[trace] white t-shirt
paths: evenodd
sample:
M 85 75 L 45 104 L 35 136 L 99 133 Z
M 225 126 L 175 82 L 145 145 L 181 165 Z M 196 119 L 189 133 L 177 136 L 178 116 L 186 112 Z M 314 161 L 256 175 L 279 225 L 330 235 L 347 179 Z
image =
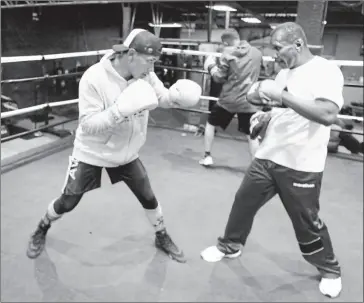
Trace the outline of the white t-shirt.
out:
M 274 108 L 272 111 L 272 118 L 270 122 L 264 139 L 255 156 L 257 158 L 270 160 L 278 164 L 298 171 L 311 172 L 323 172 L 327 155 L 327 146 L 330 135 L 330 128 L 307 119 L 300 115 L 290 108 Z M 344 81 L 342 73 L 338 66 L 334 63 L 316 55 L 314 58 L 305 64 L 294 69 L 285 69 L 280 71 L 275 80 L 283 89 L 287 88 L 288 92 L 303 99 L 307 102 L 314 102 L 318 98 L 323 98 L 333 101 L 341 109 L 344 103 L 343 96 L 343 89 Z

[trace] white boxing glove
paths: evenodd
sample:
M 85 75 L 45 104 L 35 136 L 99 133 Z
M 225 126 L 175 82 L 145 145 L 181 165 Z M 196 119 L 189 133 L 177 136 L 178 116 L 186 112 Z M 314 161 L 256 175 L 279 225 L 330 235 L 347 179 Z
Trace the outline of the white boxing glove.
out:
M 130 116 L 136 113 L 140 112 L 144 110 L 152 110 L 159 106 L 158 99 L 154 89 L 148 82 L 142 79 L 139 79 L 134 82 L 128 85 L 120 95 L 117 99 L 115 103 L 120 114 L 125 117 Z
M 283 88 L 281 88 L 275 80 L 270 79 L 266 79 L 261 82 L 261 84 L 259 88 L 259 92 L 270 99 L 280 104 L 282 103 L 282 98 Z
M 172 103 L 175 103 L 182 107 L 192 107 L 196 105 L 199 101 L 202 93 L 202 87 L 195 82 L 191 80 L 185 79 L 180 79 L 174 84 L 169 88 L 169 98 Z
M 261 81 L 255 82 L 250 88 L 247 94 L 247 98 L 248 102 L 258 106 L 268 105 L 271 106 L 282 106 L 282 94 L 283 90 L 279 87 L 275 81 L 270 79 Z
M 217 65 L 216 58 L 217 57 L 213 56 L 209 55 L 211 56 L 207 56 L 205 60 L 204 67 L 205 70 L 210 72 L 210 70 L 213 66 Z

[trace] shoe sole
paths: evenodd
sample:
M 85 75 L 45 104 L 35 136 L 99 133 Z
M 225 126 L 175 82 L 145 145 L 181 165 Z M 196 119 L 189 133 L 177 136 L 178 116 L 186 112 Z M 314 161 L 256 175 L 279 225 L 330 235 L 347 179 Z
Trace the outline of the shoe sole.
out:
M 341 292 L 336 296 L 331 296 L 327 294 L 325 294 L 321 292 L 321 294 L 328 298 L 333 299 L 334 299 L 338 298 L 341 294 Z
M 233 259 L 239 257 L 242 253 L 240 249 L 237 253 L 224 255 L 221 259 L 214 261 L 209 261 L 203 258 L 201 254 L 200 256 L 203 260 L 207 262 L 212 263 L 218 262 L 224 259 L 224 258 L 227 259 Z
M 27 257 L 31 259 L 35 259 L 40 256 L 43 251 L 43 249 L 38 252 L 36 253 L 31 252 L 31 254 L 28 250 L 26 253 Z
M 199 163 L 201 166 L 208 167 L 213 165 L 213 163 L 211 164 L 205 164 Z
M 341 294 L 341 290 L 340 292 L 337 296 L 333 296 L 326 294 L 324 294 L 323 291 L 322 293 L 320 289 L 321 294 L 326 297 L 331 299 L 335 299 L 339 297 Z
M 239 257 L 242 253 L 240 249 L 238 252 L 234 254 L 230 254 L 224 255 L 224 257 L 222 258 L 226 258 L 231 259 Z
M 342 291 L 342 286 L 341 284 L 341 288 L 339 292 L 336 296 L 332 296 L 326 293 L 321 290 L 321 285 L 319 285 L 319 290 L 322 295 L 326 297 L 331 299 L 335 299 L 339 297 L 341 295 Z

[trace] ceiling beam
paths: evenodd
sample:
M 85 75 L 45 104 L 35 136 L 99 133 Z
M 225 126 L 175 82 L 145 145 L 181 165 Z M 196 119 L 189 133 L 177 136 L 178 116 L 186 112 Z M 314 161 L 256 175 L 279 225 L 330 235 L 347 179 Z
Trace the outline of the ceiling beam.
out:
M 134 0 L 130 1 L 124 0 L 77 0 L 73 1 L 65 0 L 58 0 L 36 1 L 14 1 L 8 0 L 6 1 L 1 1 L 1 8 L 4 9 L 19 8 L 34 7 L 57 6 L 63 6 L 80 5 L 101 4 L 124 3 L 129 3 L 152 2 L 149 0 Z
M 236 1 L 236 5 L 238 9 L 245 12 L 250 14 L 258 19 L 263 23 L 267 23 L 267 21 L 263 16 L 258 13 L 257 13 L 249 8 L 246 8 L 241 5 L 237 2 Z

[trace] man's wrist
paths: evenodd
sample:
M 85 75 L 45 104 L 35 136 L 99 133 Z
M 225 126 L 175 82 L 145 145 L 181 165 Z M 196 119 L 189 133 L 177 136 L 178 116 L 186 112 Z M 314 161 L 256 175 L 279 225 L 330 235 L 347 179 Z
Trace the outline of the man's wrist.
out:
M 291 98 L 289 97 L 293 96 L 288 92 L 289 91 L 283 90 L 281 94 L 281 102 L 282 106 L 289 107 Z

